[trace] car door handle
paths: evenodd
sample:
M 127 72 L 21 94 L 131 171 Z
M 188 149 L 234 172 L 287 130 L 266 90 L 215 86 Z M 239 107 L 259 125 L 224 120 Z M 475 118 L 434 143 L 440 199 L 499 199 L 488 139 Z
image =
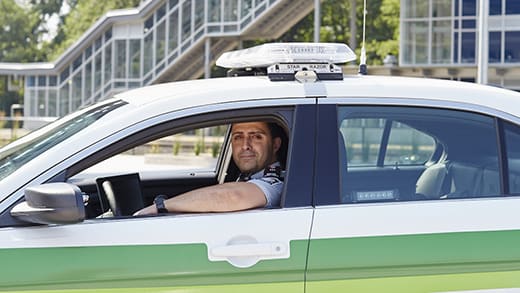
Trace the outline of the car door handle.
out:
M 218 257 L 250 257 L 254 256 L 259 257 L 274 257 L 278 256 L 283 255 L 287 252 L 287 248 L 286 244 L 274 242 L 275 243 L 261 243 L 241 244 L 237 244 L 215 247 L 211 249 L 211 255 Z

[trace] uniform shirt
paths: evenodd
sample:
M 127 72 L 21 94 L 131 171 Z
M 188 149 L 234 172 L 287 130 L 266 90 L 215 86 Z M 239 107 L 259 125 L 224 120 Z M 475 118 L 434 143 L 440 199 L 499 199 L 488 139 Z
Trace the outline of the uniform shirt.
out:
M 279 162 L 275 162 L 263 170 L 248 176 L 241 174 L 237 181 L 246 181 L 254 184 L 260 188 L 264 194 L 266 198 L 266 203 L 265 208 L 269 208 L 280 207 L 280 201 L 284 183 L 280 164 Z

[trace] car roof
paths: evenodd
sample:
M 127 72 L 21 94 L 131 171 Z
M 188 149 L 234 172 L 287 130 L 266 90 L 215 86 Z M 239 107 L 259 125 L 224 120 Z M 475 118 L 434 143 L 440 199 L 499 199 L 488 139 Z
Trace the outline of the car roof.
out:
M 343 98 L 393 98 L 450 102 L 471 104 L 490 108 L 520 117 L 520 108 L 515 106 L 520 100 L 520 93 L 498 87 L 478 85 L 473 83 L 424 78 L 378 76 L 346 75 L 342 81 L 320 81 L 309 83 L 302 83 L 295 81 L 271 81 L 265 76 L 257 76 L 207 79 L 159 84 L 128 91 L 115 96 L 137 106 L 142 106 L 155 103 L 166 104 L 162 108 L 171 111 L 200 106 L 230 102 L 241 102 L 268 99 L 315 97 Z

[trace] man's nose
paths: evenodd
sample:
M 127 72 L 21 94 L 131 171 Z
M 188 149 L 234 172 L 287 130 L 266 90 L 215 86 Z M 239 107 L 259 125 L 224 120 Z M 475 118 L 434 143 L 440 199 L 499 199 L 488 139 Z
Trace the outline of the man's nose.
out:
M 242 143 L 242 149 L 247 149 L 245 150 L 251 149 L 251 138 L 249 137 L 245 137 Z

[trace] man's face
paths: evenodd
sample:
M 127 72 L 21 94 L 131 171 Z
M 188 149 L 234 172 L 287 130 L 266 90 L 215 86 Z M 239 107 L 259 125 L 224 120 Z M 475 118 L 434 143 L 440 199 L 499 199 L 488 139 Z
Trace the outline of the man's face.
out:
M 239 123 L 233 124 L 231 133 L 232 141 L 232 151 L 234 160 L 241 172 L 246 173 L 254 173 L 263 169 L 268 165 L 276 161 L 276 153 L 280 147 L 281 142 L 281 138 L 272 139 L 267 123 L 261 122 L 250 122 L 246 123 Z

